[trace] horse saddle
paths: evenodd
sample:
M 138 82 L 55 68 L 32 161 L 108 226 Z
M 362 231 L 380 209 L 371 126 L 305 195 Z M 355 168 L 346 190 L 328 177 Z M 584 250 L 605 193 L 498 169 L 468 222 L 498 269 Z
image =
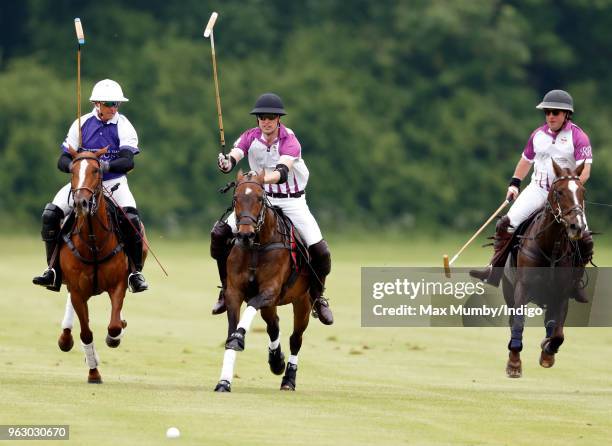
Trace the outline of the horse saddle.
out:
M 304 268 L 310 263 L 310 256 L 306 245 L 301 236 L 288 216 L 284 213 L 280 207 L 276 206 L 272 206 L 273 210 L 277 215 L 279 223 L 279 230 L 287 239 L 291 256 L 292 269 L 299 273 Z

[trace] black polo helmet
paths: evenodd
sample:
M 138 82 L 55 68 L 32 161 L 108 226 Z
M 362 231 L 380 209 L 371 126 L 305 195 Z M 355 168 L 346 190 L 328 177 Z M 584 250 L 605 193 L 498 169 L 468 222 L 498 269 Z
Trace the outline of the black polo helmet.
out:
M 286 115 L 286 113 L 281 98 L 277 95 L 273 93 L 263 93 L 256 101 L 254 107 L 250 113 L 250 114 L 254 115 L 261 114 L 269 114 Z
M 574 113 L 573 103 L 573 99 L 569 93 L 563 90 L 552 90 L 544 95 L 541 103 L 536 106 L 537 109 L 552 109 L 565 110 Z

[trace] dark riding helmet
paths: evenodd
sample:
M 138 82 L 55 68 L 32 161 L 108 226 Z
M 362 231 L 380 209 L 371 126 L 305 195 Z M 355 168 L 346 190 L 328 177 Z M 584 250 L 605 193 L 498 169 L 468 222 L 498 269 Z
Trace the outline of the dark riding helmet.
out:
M 261 114 L 269 114 L 286 115 L 286 114 L 281 98 L 277 95 L 273 93 L 265 93 L 260 96 L 256 101 L 253 110 L 249 113 L 254 115 Z
M 544 95 L 541 103 L 536 106 L 537 109 L 551 109 L 566 110 L 570 112 L 574 112 L 573 104 L 573 100 L 570 94 L 563 90 L 552 90 Z

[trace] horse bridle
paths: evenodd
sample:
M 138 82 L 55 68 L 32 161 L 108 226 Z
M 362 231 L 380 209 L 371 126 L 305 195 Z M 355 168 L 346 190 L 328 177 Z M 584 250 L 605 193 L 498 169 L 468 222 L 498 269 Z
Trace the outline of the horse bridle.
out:
M 547 206 L 550 210 L 554 218 L 557 223 L 561 223 L 565 226 L 569 225 L 568 224 L 564 217 L 574 212 L 584 217 L 584 211 L 583 207 L 579 203 L 564 212 L 561 208 L 559 197 L 559 192 L 555 189 L 553 189 L 553 197 L 555 202 L 551 204 L 549 200 L 547 200 Z M 551 185 L 551 189 L 559 180 L 573 180 L 577 181 L 582 184 L 578 176 L 560 176 L 555 179 Z M 555 204 L 556 206 L 556 212 L 555 209 Z
M 100 180 L 95 190 L 85 186 L 83 187 L 71 189 L 71 193 L 73 197 L 75 193 L 81 190 L 85 190 L 90 192 L 91 196 L 89 200 L 90 206 L 89 214 L 92 215 L 96 214 L 98 206 L 98 201 L 97 197 L 102 193 L 102 182 L 100 176 Z M 95 156 L 77 156 L 72 162 L 73 166 L 77 162 L 85 160 L 95 160 L 98 164 L 99 169 L 101 164 L 99 158 Z
M 267 198 L 265 189 L 262 184 L 254 181 L 244 181 L 236 185 L 236 189 L 240 186 L 244 184 L 254 184 L 261 188 L 263 192 L 263 195 L 260 200 L 262 205 L 259 213 L 256 219 L 250 212 L 245 211 L 236 215 L 237 221 L 236 226 L 244 225 L 252 224 L 254 227 L 254 232 L 257 233 L 259 232 L 265 221 L 265 215 L 267 207 L 266 198 Z M 236 192 L 234 192 L 233 201 L 233 206 L 235 209 L 236 199 Z

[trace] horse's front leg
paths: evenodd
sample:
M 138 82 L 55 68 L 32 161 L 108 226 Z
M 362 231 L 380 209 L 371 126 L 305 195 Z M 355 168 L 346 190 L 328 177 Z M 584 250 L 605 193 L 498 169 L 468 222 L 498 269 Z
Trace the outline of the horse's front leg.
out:
M 311 305 L 308 291 L 302 298 L 293 302 L 294 324 L 293 332 L 290 338 L 290 348 L 291 354 L 288 361 L 285 373 L 282 379 L 280 389 L 294 391 L 296 387 L 296 380 L 298 364 L 298 354 L 301 348 L 302 342 L 302 336 L 308 325 L 310 318 Z
M 87 302 L 86 301 L 87 297 L 78 292 L 71 290 L 70 291 L 72 305 L 79 319 L 81 329 L 80 336 L 82 347 L 85 355 L 87 366 L 89 367 L 88 382 L 97 384 L 102 383 L 102 379 L 98 369 L 100 361 L 94 346 L 93 338 L 93 334 L 89 326 L 89 319 Z
M 225 300 L 227 309 L 228 327 L 228 336 L 226 340 L 226 345 L 223 362 L 222 369 L 219 380 L 214 390 L 216 392 L 231 392 L 231 385 L 233 378 L 237 349 L 233 348 L 229 345 L 232 335 L 237 329 L 241 305 L 245 295 L 241 292 L 230 282 L 225 292 Z M 244 336 L 242 339 L 242 347 L 244 347 Z
M 58 345 L 61 351 L 67 352 L 71 350 L 74 344 L 74 340 L 71 332 L 73 327 L 75 311 L 72 305 L 70 292 L 68 293 L 65 306 L 65 310 L 63 319 L 61 324 L 62 332 L 58 339 Z
M 111 317 L 106 338 L 106 343 L 109 347 L 114 348 L 118 347 L 125 332 L 124 330 L 127 326 L 127 321 L 122 320 L 121 313 L 122 308 L 127 288 L 127 282 L 123 281 L 114 288 L 115 289 L 109 291 L 109 294 L 111 302 Z
M 564 324 L 567 314 L 569 301 L 565 297 L 555 309 L 547 308 L 545 315 L 546 336 L 541 343 L 541 353 L 539 362 L 542 367 L 549 368 L 553 366 L 555 362 L 555 355 L 561 345 L 564 341 Z
M 506 373 L 509 378 L 520 378 L 522 375 L 522 362 L 520 356 L 523 346 L 523 335 L 525 319 L 523 314 L 519 315 L 514 315 L 510 317 L 511 337 L 508 345 L 509 353 L 509 357 L 506 366 Z M 523 282 L 519 279 L 516 284 L 514 292 L 514 309 L 517 309 L 525 305 L 527 300 L 526 293 L 526 288 Z

